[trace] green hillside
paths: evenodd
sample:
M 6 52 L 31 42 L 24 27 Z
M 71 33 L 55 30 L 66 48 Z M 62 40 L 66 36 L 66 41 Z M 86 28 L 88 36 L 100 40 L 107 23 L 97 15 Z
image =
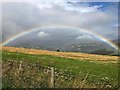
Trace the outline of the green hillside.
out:
M 18 87 L 32 88 L 36 87 L 37 88 L 45 87 L 46 88 L 51 87 L 51 82 L 50 80 L 51 78 L 50 68 L 53 67 L 54 69 L 54 86 L 52 86 L 52 87 L 59 88 L 83 88 L 111 88 L 115 87 L 114 88 L 118 87 L 118 69 L 117 64 L 113 64 L 109 63 L 105 64 L 99 64 L 101 63 L 87 61 L 71 59 L 54 56 L 46 55 L 32 55 L 28 54 L 20 53 L 5 51 L 3 50 L 2 54 L 3 72 L 2 71 L 3 75 L 3 88 L 7 88 L 10 87 L 14 88 L 15 87 L 20 88 Z M 20 63 L 22 63 L 21 66 L 22 70 L 19 70 Z

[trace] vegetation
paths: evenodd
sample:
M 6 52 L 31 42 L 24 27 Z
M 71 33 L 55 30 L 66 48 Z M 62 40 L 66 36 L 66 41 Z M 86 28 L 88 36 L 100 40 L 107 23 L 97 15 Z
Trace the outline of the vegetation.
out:
M 93 62 L 90 61 L 92 60 L 85 61 L 87 60 L 80 60 L 68 58 L 61 57 L 50 55 L 34 55 L 16 52 L 12 52 L 4 50 L 3 49 L 2 56 L 2 60 L 3 66 L 2 64 L 3 72 L 2 70 L 3 76 L 3 88 L 9 88 L 9 87 L 13 88 L 17 87 L 16 88 L 22 87 L 23 88 L 46 88 L 51 87 L 51 75 L 50 68 L 53 67 L 54 69 L 54 87 L 57 88 L 117 88 L 118 86 L 118 70 L 117 63 L 113 64 L 108 62 L 109 63 L 98 63 L 97 61 Z

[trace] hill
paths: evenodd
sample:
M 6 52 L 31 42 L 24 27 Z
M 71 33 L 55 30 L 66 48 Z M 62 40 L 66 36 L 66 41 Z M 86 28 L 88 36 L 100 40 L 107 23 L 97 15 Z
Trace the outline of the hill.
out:
M 81 30 L 72 29 L 56 28 L 52 28 L 50 29 L 46 29 L 34 31 L 17 38 L 16 38 L 10 42 L 5 44 L 5 46 L 20 47 L 27 48 L 38 49 L 45 50 L 56 51 L 58 48 L 60 51 L 69 52 L 79 52 L 93 54 L 108 55 L 118 55 L 117 48 L 117 46 L 112 43 L 110 43 L 106 40 L 104 40 L 105 38 L 102 40 L 102 37 L 98 37 L 100 36 L 98 35 L 97 34 L 98 38 L 92 34 L 86 33 L 85 32 Z M 42 37 L 41 34 L 45 34 L 45 37 Z M 104 49 L 104 50 L 102 53 L 101 51 Z
M 3 66 L 2 64 L 3 72 L 2 70 L 3 76 L 2 75 L 3 80 L 3 88 L 8 88 L 12 87 L 13 88 L 17 87 L 18 88 L 22 87 L 29 88 L 35 88 L 33 87 L 39 88 L 43 87 L 48 88 L 48 87 L 65 88 L 70 88 L 68 87 L 75 88 L 117 88 L 118 86 L 118 77 L 117 56 L 116 56 L 96 55 L 80 53 L 61 52 L 57 52 L 41 50 L 29 49 L 21 48 L 7 47 L 3 47 L 2 50 L 2 58 Z M 51 68 L 53 68 L 54 73 L 52 73 L 51 75 Z M 54 79 L 51 79 L 52 75 L 53 74 L 54 74 Z M 53 86 L 51 85 L 51 81 L 52 82 Z M 53 83 L 52 80 L 54 81 Z

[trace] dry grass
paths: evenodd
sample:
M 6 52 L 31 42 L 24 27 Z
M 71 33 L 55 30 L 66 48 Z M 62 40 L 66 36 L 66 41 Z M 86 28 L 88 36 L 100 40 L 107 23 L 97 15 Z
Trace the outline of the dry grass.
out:
M 105 62 L 108 61 L 113 63 L 117 63 L 118 59 L 118 56 L 111 56 L 103 55 L 89 54 L 82 53 L 68 52 L 60 52 L 50 51 L 44 50 L 30 49 L 23 48 L 9 47 L 4 46 L 3 45 L 2 50 L 4 50 L 12 52 L 16 52 L 29 54 L 42 55 L 51 55 L 60 57 L 69 58 L 80 60 L 84 60 L 95 61 L 101 61 Z

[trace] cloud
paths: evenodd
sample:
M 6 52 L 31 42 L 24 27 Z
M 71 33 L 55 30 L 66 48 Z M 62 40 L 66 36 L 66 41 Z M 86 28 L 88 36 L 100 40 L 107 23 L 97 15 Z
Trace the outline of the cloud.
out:
M 43 39 L 49 36 L 49 34 L 44 32 L 39 32 L 38 35 L 39 38 Z
M 92 1 L 86 0 L 51 0 L 53 1 L 49 0 L 44 0 L 45 1 L 51 1 L 49 2 L 56 1 L 57 2 L 64 1 L 77 2 L 119 2 L 119 0 L 90 0 Z M 22 0 L 18 1 L 20 0 L 3 0 L 0 2 L 43 2 L 43 0 Z
M 2 35 L 3 33 L 2 38 L 3 42 L 4 41 L 15 35 L 24 31 L 26 31 L 33 26 L 34 26 L 34 24 L 38 23 L 39 13 L 37 13 L 38 11 L 39 10 L 35 7 L 27 3 L 13 3 L 9 2 L 7 3 L 2 3 Z
M 70 3 L 69 0 L 66 1 L 62 0 L 57 0 L 59 1 L 55 0 L 57 1 L 54 0 L 52 3 L 50 0 L 47 0 L 43 1 L 39 3 L 34 3 L 34 5 L 36 5 L 39 9 L 43 10 L 42 9 L 50 8 L 48 9 L 55 7 L 53 6 L 58 6 L 64 9 L 64 10 L 73 11 L 80 12 L 81 13 L 94 12 L 98 10 L 98 9 L 102 7 L 102 5 L 98 5 L 90 6 L 87 4 L 81 3 L 80 2 L 78 7 L 77 2 L 79 1 L 75 1 Z
M 48 8 L 52 8 L 54 6 L 52 4 L 48 2 L 48 3 L 43 2 L 45 3 L 42 2 L 40 3 L 35 3 L 38 8 L 41 9 Z
M 102 5 L 98 5 L 97 7 L 97 5 L 93 6 L 82 6 L 80 3 L 79 5 L 81 6 L 78 7 L 74 6 L 73 8 L 73 5 L 69 6 L 70 5 L 66 5 L 64 9 L 70 11 L 75 11 L 81 13 L 95 12 L 96 11 L 100 8 L 102 7 Z
M 80 36 L 76 37 L 77 40 L 82 39 L 91 39 L 95 38 L 91 35 L 85 34 L 81 34 L 83 35 L 78 35 Z
M 42 27 L 55 26 L 53 25 L 63 26 L 69 26 L 87 30 L 98 33 L 99 34 L 112 39 L 117 37 L 118 36 L 113 37 L 115 33 L 116 35 L 117 33 L 117 29 L 114 25 L 118 24 L 117 23 L 118 17 L 116 12 L 117 12 L 116 4 L 114 3 L 110 7 L 107 2 L 105 8 L 101 3 L 98 5 L 90 5 L 88 2 L 84 3 L 75 2 L 69 3 L 68 4 L 69 0 L 63 1 L 65 0 L 61 0 L 61 2 L 57 2 L 57 0 L 53 0 L 56 2 L 51 2 L 50 0 L 46 1 L 46 0 L 44 1 L 42 0 L 42 2 L 23 2 L 13 3 L 11 2 L 3 3 L 2 12 L 2 28 L 3 36 L 2 34 L 3 41 L 4 41 L 15 35 L 24 31 L 27 31 L 33 28 L 44 26 Z

